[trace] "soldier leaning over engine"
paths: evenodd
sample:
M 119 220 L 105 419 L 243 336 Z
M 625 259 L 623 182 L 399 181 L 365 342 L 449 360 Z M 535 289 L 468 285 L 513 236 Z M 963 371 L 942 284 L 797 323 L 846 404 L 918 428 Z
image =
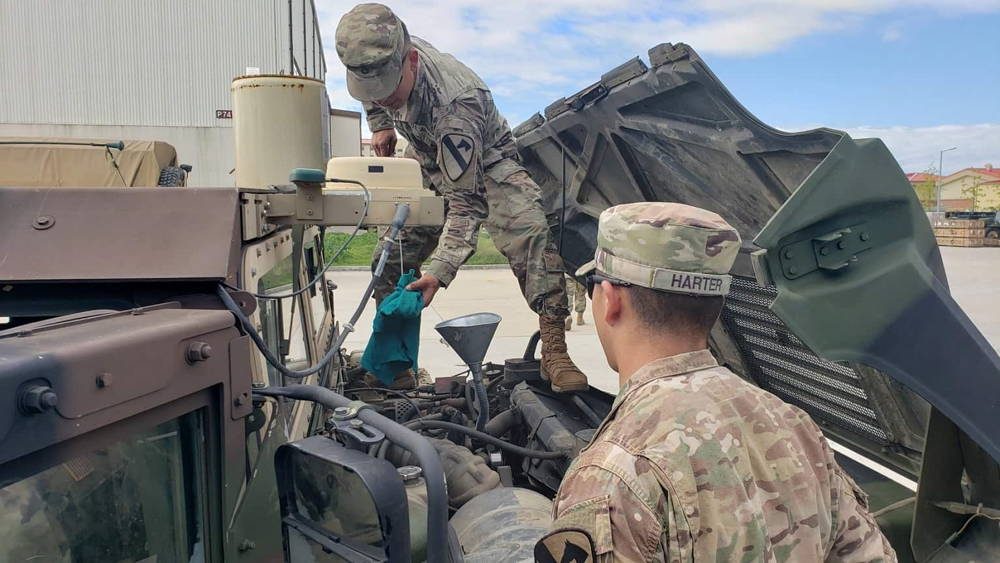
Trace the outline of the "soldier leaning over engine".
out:
M 397 129 L 409 142 L 406 156 L 419 160 L 427 186 L 447 199 L 447 216 L 444 228 L 405 228 L 401 236 L 402 261 L 390 260 L 376 290 L 377 301 L 393 291 L 402 270 L 419 269 L 429 257 L 430 261 L 420 278 L 407 288 L 422 291 L 425 306 L 430 303 L 439 287 L 448 287 L 461 267 L 475 251 L 480 226 L 484 223 L 516 276 L 528 305 L 539 315 L 542 346 L 542 372 L 556 391 L 576 391 L 588 388 L 587 379 L 569 357 L 565 340 L 565 320 L 569 314 L 563 265 L 549 230 L 538 186 L 520 164 L 510 128 L 494 104 L 491 93 L 479 77 L 451 55 L 441 53 L 425 41 L 409 35 L 406 28 L 390 9 L 380 4 L 359 4 L 342 18 L 336 30 L 336 50 L 346 68 L 349 94 L 364 103 L 375 152 L 382 157 L 394 154 Z

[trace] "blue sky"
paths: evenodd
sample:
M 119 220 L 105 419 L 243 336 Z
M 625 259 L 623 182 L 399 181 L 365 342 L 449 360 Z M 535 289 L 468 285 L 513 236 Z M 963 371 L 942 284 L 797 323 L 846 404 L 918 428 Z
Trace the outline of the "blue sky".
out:
M 801 0 L 794 2 L 771 0 L 505 0 L 409 0 L 388 3 L 407 23 L 411 32 L 456 55 L 485 79 L 512 127 L 555 100 L 593 82 L 605 71 L 656 44 L 683 41 L 694 47 L 737 98 L 764 122 L 786 130 L 823 126 L 845 129 L 856 137 L 877 136 L 884 139 L 907 172 L 937 165 L 938 149 L 959 146 L 945 156 L 945 171 L 990 162 L 1000 167 L 1000 0 Z M 340 16 L 354 4 L 344 0 L 317 0 L 327 49 L 331 98 L 336 107 L 361 109 L 344 90 L 343 70 L 333 49 L 333 31 Z

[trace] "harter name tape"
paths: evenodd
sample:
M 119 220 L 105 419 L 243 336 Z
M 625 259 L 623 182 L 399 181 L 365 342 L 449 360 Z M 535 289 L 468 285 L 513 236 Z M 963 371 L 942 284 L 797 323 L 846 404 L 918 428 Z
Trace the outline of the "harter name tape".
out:
M 725 296 L 729 293 L 731 276 L 727 274 L 713 274 L 675 270 L 646 265 L 615 256 L 599 248 L 595 255 L 595 262 L 598 269 L 616 278 L 638 285 L 655 289 L 678 293 L 701 295 Z

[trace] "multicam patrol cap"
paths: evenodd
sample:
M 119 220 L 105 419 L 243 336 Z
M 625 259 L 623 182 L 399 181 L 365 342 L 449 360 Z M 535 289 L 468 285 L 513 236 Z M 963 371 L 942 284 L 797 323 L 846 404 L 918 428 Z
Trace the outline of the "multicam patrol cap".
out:
M 579 278 L 595 270 L 614 278 L 644 287 L 671 292 L 699 295 L 727 295 L 731 280 L 728 273 L 734 262 L 741 244 L 739 233 L 716 213 L 683 204 L 653 202 L 618 205 L 603 211 L 599 219 L 595 259 L 582 267 L 575 273 Z
M 385 99 L 394 92 L 401 81 L 403 58 L 410 44 L 410 38 L 405 26 L 387 6 L 375 3 L 358 4 L 342 17 L 336 30 L 335 41 L 338 56 L 347 69 L 347 87 L 351 96 L 360 101 L 375 101 Z

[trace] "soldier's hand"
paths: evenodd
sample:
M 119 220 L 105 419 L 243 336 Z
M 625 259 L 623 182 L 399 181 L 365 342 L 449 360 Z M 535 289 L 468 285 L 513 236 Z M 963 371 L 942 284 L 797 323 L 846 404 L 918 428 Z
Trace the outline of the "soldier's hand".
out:
M 421 277 L 407 286 L 406 290 L 418 291 L 422 291 L 423 303 L 424 307 L 428 307 L 435 295 L 441 286 L 440 282 L 433 274 L 424 273 Z
M 397 140 L 395 130 L 390 128 L 373 132 L 372 137 L 372 146 L 374 151 L 377 156 L 394 156 Z

